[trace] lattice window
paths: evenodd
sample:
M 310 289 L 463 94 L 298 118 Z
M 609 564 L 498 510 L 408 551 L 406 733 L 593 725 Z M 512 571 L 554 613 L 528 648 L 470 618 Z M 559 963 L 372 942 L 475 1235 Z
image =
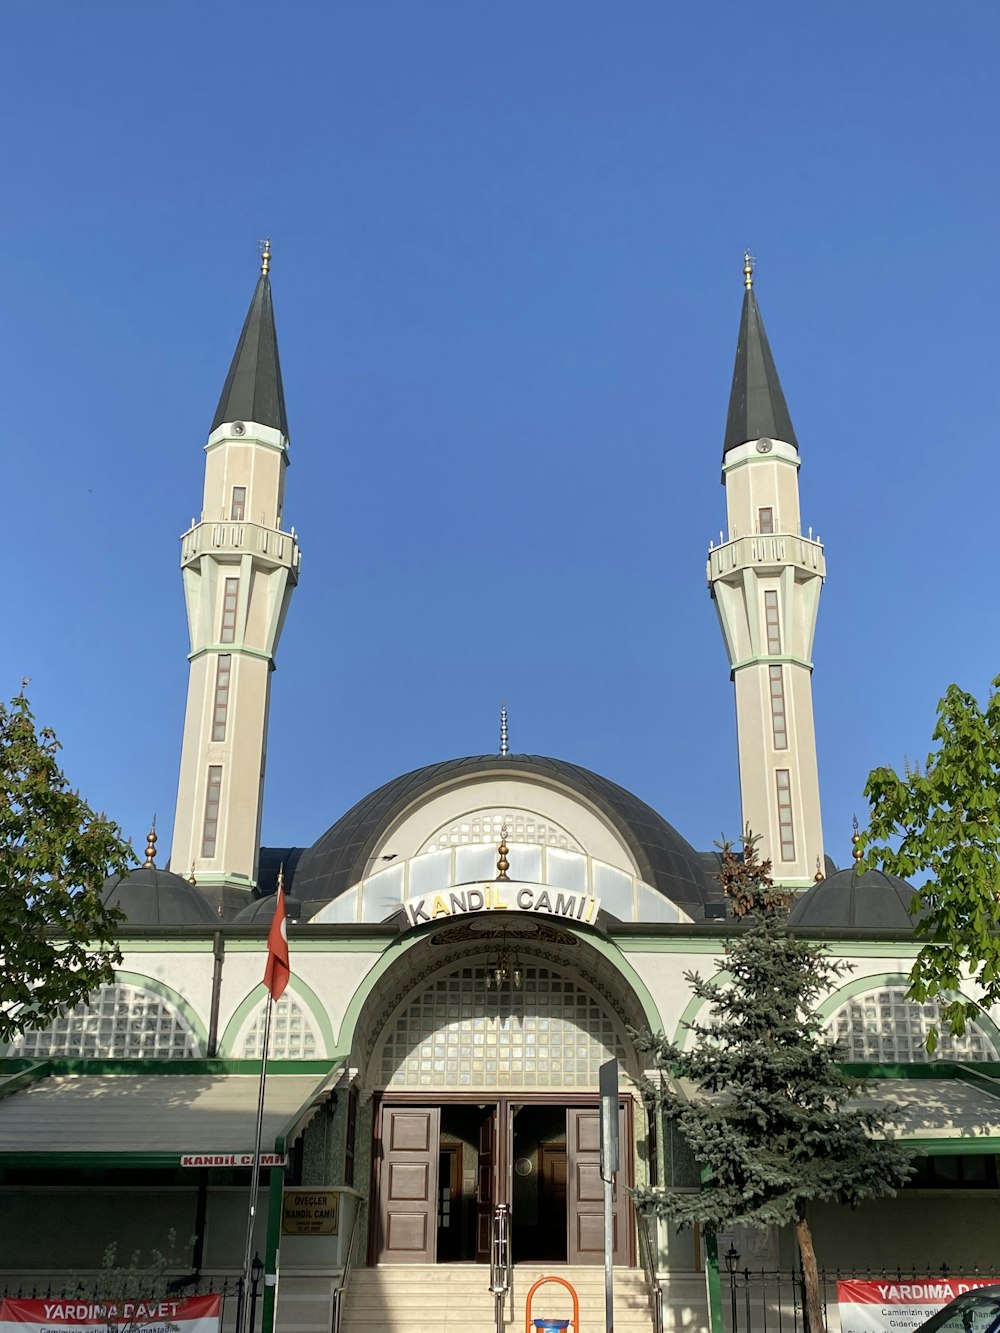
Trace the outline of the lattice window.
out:
M 403 1088 L 452 1087 L 512 1088 L 597 1087 L 599 1065 L 610 1058 L 625 1059 L 612 1016 L 602 1004 L 570 979 L 525 962 L 522 989 L 485 990 L 485 968 L 463 967 L 429 984 L 401 1014 L 385 1042 L 380 1065 L 384 1085 Z
M 533 844 L 582 851 L 578 843 L 564 829 L 528 811 L 483 810 L 468 815 L 437 832 L 423 847 L 421 851 L 431 851 L 469 844 L 487 844 L 495 847 L 499 843 L 502 829 L 506 826 L 508 843 Z
M 282 1059 L 316 1059 L 319 1044 L 316 1030 L 311 1015 L 287 990 L 273 1007 L 268 1057 Z M 262 1006 L 244 1038 L 242 1053 L 243 1058 L 259 1059 L 262 1053 L 264 1015 Z
M 926 1049 L 927 1030 L 931 1026 L 937 1026 L 939 1037 L 934 1059 L 994 1060 L 998 1057 L 994 1044 L 982 1028 L 970 1021 L 963 1036 L 952 1036 L 942 1021 L 938 1001 L 916 1003 L 906 999 L 905 986 L 874 990 L 854 997 L 835 1011 L 828 1023 L 828 1031 L 842 1043 L 848 1060 L 863 1063 L 908 1062 L 925 1062 L 930 1058 Z
M 26 1032 L 12 1045 L 9 1054 L 35 1057 L 60 1056 L 86 1058 L 180 1058 L 199 1055 L 198 1042 L 189 1024 L 175 1008 L 155 993 L 133 984 L 115 983 L 101 986 L 86 1002 L 61 1015 L 46 1028 Z

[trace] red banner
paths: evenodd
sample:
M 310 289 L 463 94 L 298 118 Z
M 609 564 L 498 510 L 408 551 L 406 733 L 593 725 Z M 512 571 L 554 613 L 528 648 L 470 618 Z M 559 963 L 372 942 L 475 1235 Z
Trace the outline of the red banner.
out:
M 979 1287 L 996 1285 L 996 1278 L 954 1277 L 922 1277 L 899 1279 L 885 1278 L 861 1281 L 838 1281 L 837 1290 L 842 1333 L 905 1333 L 916 1328 L 938 1310 L 961 1294 Z
M 144 1333 L 218 1333 L 221 1311 L 221 1294 L 212 1294 L 181 1299 L 175 1298 L 111 1301 L 81 1297 L 58 1297 L 41 1300 L 4 1298 L 0 1304 L 0 1333 L 92 1333 L 96 1330 L 114 1327 L 130 1329 L 141 1328 Z

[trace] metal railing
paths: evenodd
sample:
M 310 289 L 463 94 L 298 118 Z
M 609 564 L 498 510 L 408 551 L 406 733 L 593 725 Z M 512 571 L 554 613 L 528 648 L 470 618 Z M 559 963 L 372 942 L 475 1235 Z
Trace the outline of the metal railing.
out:
M 657 1276 L 657 1239 L 656 1232 L 657 1220 L 655 1214 L 636 1209 L 640 1261 L 642 1265 L 650 1297 L 654 1322 L 654 1333 L 664 1333 L 663 1318 L 663 1295 Z
M 353 1267 L 353 1259 L 358 1223 L 362 1210 L 361 1206 L 355 1206 L 350 1236 L 345 1256 L 344 1268 L 339 1285 L 335 1287 L 333 1295 L 333 1307 L 331 1333 L 340 1333 L 342 1318 L 343 1299 L 350 1273 Z
M 490 1291 L 494 1296 L 496 1333 L 503 1333 L 505 1299 L 512 1286 L 512 1264 L 510 1210 L 507 1204 L 499 1204 L 494 1209 L 492 1223 L 490 1259 Z
M 832 1323 L 834 1328 L 839 1327 L 837 1281 L 911 1282 L 936 1276 L 947 1279 L 952 1271 L 947 1264 L 860 1270 L 821 1269 L 819 1275 L 825 1327 L 820 1330 L 810 1330 L 805 1316 L 803 1278 L 801 1269 L 755 1269 L 738 1266 L 739 1255 L 719 1256 L 726 1262 L 722 1275 L 723 1291 L 728 1277 L 728 1308 L 724 1310 L 726 1333 L 826 1333 Z M 998 1278 L 995 1270 L 971 1266 L 955 1272 L 955 1276 L 989 1279 Z

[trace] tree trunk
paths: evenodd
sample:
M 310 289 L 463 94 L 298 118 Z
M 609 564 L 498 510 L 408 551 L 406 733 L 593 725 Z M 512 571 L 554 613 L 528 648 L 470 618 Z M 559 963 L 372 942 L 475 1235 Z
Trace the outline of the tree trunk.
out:
M 813 1243 L 810 1225 L 807 1219 L 805 1201 L 800 1201 L 797 1206 L 797 1214 L 795 1230 L 803 1275 L 804 1293 L 805 1323 L 806 1333 L 824 1333 L 825 1324 L 823 1304 L 821 1298 L 818 1268 Z

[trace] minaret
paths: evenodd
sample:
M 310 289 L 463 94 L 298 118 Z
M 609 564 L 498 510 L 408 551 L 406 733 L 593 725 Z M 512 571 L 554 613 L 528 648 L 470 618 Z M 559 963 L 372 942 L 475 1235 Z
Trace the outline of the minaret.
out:
M 295 534 L 281 528 L 285 473 L 288 463 L 288 431 L 270 288 L 270 245 L 264 244 L 260 274 L 207 442 L 202 516 L 182 537 L 181 557 L 190 640 L 190 671 L 171 862 L 179 873 L 191 871 L 201 889 L 216 889 L 218 897 L 238 902 L 256 884 L 271 677 L 277 645 L 301 560 Z
M 744 265 L 744 298 L 723 452 L 722 481 L 726 489 L 729 534 L 708 553 L 708 584 L 718 612 L 735 686 L 743 827 L 760 836 L 760 854 L 772 860 L 774 881 L 795 888 L 812 885 L 817 864 L 823 865 L 823 846 L 811 687 L 813 641 L 825 563 L 821 543 L 801 533 L 798 485 L 798 446 L 753 289 L 753 263 L 748 252 Z

